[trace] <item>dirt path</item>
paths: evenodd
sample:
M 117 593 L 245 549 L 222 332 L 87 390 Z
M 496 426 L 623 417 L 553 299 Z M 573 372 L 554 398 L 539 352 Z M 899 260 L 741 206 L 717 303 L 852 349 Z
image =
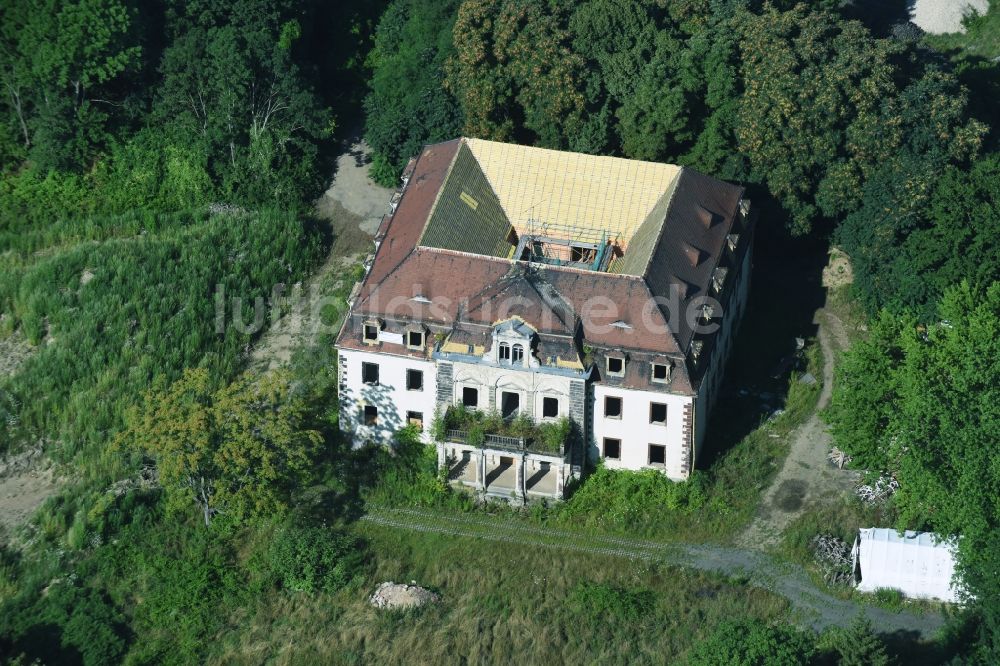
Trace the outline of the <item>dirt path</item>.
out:
M 789 451 L 782 467 L 763 496 L 756 517 L 737 541 L 742 547 L 759 548 L 775 545 L 786 528 L 797 518 L 802 515 L 810 503 L 829 502 L 853 492 L 857 479 L 856 472 L 839 469 L 829 463 L 827 457 L 833 443 L 826 424 L 821 420 L 819 414 L 829 403 L 832 393 L 836 353 L 846 348 L 849 341 L 843 324 L 834 314 L 821 310 L 815 314 L 823 359 L 822 389 L 815 409 L 808 419 L 792 433 Z
M 286 297 L 286 313 L 272 324 L 251 352 L 251 366 L 266 371 L 287 364 L 296 350 L 311 345 L 322 332 L 335 333 L 336 325 L 324 324 L 321 318 L 325 304 L 330 303 L 329 295 L 342 287 L 345 272 L 372 250 L 371 239 L 381 220 L 393 191 L 375 184 L 368 179 L 369 163 L 366 144 L 359 139 L 345 143 L 345 151 L 337 158 L 337 169 L 328 189 L 315 203 L 316 214 L 330 223 L 334 239 L 325 261 L 308 280 L 292 287 Z M 343 302 L 333 304 L 341 308 Z
M 329 216 L 334 208 L 334 202 L 338 203 L 351 214 L 361 218 L 359 225 L 362 230 L 370 236 L 374 235 L 382 218 L 388 211 L 388 203 L 394 191 L 375 184 L 368 176 L 370 168 L 369 148 L 362 138 L 348 141 L 344 151 L 338 158 L 336 172 L 329 188 L 316 203 L 317 211 L 324 216 Z
M 609 535 L 597 535 L 526 525 L 522 521 L 492 517 L 443 514 L 424 510 L 375 508 L 363 517 L 365 521 L 392 528 L 470 538 L 626 558 L 665 562 L 672 565 L 690 567 L 731 576 L 747 576 L 750 585 L 771 591 L 789 599 L 799 622 L 819 630 L 832 626 L 847 626 L 860 611 L 883 633 L 914 632 L 928 638 L 944 625 L 944 617 L 937 613 L 894 612 L 838 598 L 819 589 L 800 568 L 776 561 L 764 553 L 744 548 L 732 548 L 710 545 L 671 544 Z
M 41 445 L 0 459 L 0 543 L 10 543 L 17 528 L 29 520 L 43 503 L 59 490 L 59 481 L 55 476 L 50 462 L 44 457 Z

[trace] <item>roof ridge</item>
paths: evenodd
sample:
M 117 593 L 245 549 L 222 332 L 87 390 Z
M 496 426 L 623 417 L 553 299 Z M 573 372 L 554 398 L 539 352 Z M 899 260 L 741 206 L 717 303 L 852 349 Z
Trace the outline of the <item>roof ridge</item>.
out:
M 424 226 L 415 244 L 377 281 L 373 285 L 368 285 L 367 294 L 363 296 L 359 293 L 358 305 L 368 302 L 376 289 L 381 285 L 413 256 L 414 252 L 419 245 L 430 216 L 429 214 L 424 222 Z M 372 263 L 362 281 L 362 285 L 366 285 L 370 271 L 374 266 L 383 248 L 391 249 L 393 240 L 389 234 L 397 220 L 394 210 L 389 218 L 382 241 L 378 245 L 372 256 Z M 416 173 L 417 168 L 429 149 L 450 142 L 446 141 L 433 144 L 424 144 L 414 162 L 412 175 Z M 404 185 L 399 203 L 400 207 L 409 189 Z M 457 157 L 458 151 L 457 148 L 449 163 L 449 172 Z M 441 192 L 440 187 L 435 196 L 434 206 Z
M 666 207 L 664 211 L 663 219 L 652 247 L 644 267 L 641 274 L 643 278 L 648 274 L 650 266 L 656 253 L 656 249 L 662 241 L 663 234 L 667 225 L 666 221 L 669 216 L 671 207 L 677 192 L 680 188 L 680 181 L 685 175 L 688 167 L 680 166 L 680 170 L 665 195 L 669 193 Z
M 424 220 L 420 235 L 415 243 L 414 248 L 422 245 L 422 241 L 444 191 L 444 184 L 447 182 L 456 163 L 462 146 L 465 145 L 465 140 L 462 136 L 459 140 L 459 145 L 451 159 L 440 185 L 435 195 L 434 201 Z M 421 156 L 428 146 L 433 144 L 425 144 L 421 152 Z

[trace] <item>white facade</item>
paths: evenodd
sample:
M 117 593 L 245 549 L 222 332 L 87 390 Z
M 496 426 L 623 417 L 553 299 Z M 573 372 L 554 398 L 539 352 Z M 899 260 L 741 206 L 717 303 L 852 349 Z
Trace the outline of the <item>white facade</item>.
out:
M 685 410 L 692 404 L 692 397 L 659 392 L 632 390 L 598 384 L 594 386 L 591 413 L 593 417 L 593 441 L 596 445 L 598 454 L 608 468 L 636 470 L 651 468 L 665 472 L 670 479 L 680 480 L 687 478 L 687 474 L 684 470 L 684 445 L 686 438 L 684 423 Z M 621 418 L 606 416 L 607 397 L 621 399 Z M 663 464 L 650 461 L 650 445 L 665 447 Z M 653 405 L 665 406 L 665 421 L 653 421 Z M 609 457 L 608 440 L 619 441 L 619 458 Z
M 369 441 L 386 442 L 390 440 L 394 432 L 408 423 L 408 416 L 420 415 L 423 422 L 424 442 L 431 442 L 428 430 L 435 413 L 437 376 L 435 363 L 429 360 L 383 352 L 372 352 L 340 349 L 339 354 L 340 413 L 341 429 L 355 433 L 355 443 L 362 444 Z M 407 388 L 407 371 L 422 372 L 422 388 L 418 390 Z M 364 382 L 364 363 L 369 363 L 378 367 L 378 383 Z M 375 424 L 366 424 L 365 407 L 376 409 Z

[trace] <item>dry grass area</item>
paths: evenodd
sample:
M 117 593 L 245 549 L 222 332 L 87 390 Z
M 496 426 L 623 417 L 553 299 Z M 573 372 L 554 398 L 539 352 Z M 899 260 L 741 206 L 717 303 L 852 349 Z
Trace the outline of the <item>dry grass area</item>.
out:
M 499 550 L 497 544 L 471 539 L 394 530 L 362 523 L 356 529 L 371 543 L 375 558 L 368 584 L 328 597 L 275 595 L 262 599 L 259 606 L 233 622 L 242 630 L 222 638 L 219 652 L 212 662 L 221 664 L 508 663 L 661 663 L 676 660 L 724 618 L 754 617 L 766 620 L 788 619 L 787 602 L 768 592 L 732 584 L 719 576 L 645 562 L 561 552 L 509 543 Z M 441 594 L 441 603 L 408 612 L 374 610 L 366 601 L 372 586 L 383 580 L 413 581 Z

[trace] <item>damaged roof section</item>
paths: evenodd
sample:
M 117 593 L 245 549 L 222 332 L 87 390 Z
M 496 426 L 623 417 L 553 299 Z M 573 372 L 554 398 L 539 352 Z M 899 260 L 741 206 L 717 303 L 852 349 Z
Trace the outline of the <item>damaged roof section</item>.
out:
M 742 255 L 741 234 L 749 238 L 743 189 L 678 166 L 577 154 L 471 139 L 459 139 L 426 147 L 408 170 L 393 214 L 380 227 L 374 260 L 352 303 L 352 314 L 424 323 L 450 335 L 451 344 L 477 350 L 490 343 L 484 331 L 508 318 L 520 318 L 545 338 L 553 355 L 567 360 L 585 356 L 583 346 L 631 351 L 675 359 L 677 367 L 693 357 L 696 337 L 688 310 L 699 307 L 696 299 L 719 296 Z M 673 385 L 689 385 L 682 370 L 671 375 Z M 560 347 L 575 344 L 579 355 Z

